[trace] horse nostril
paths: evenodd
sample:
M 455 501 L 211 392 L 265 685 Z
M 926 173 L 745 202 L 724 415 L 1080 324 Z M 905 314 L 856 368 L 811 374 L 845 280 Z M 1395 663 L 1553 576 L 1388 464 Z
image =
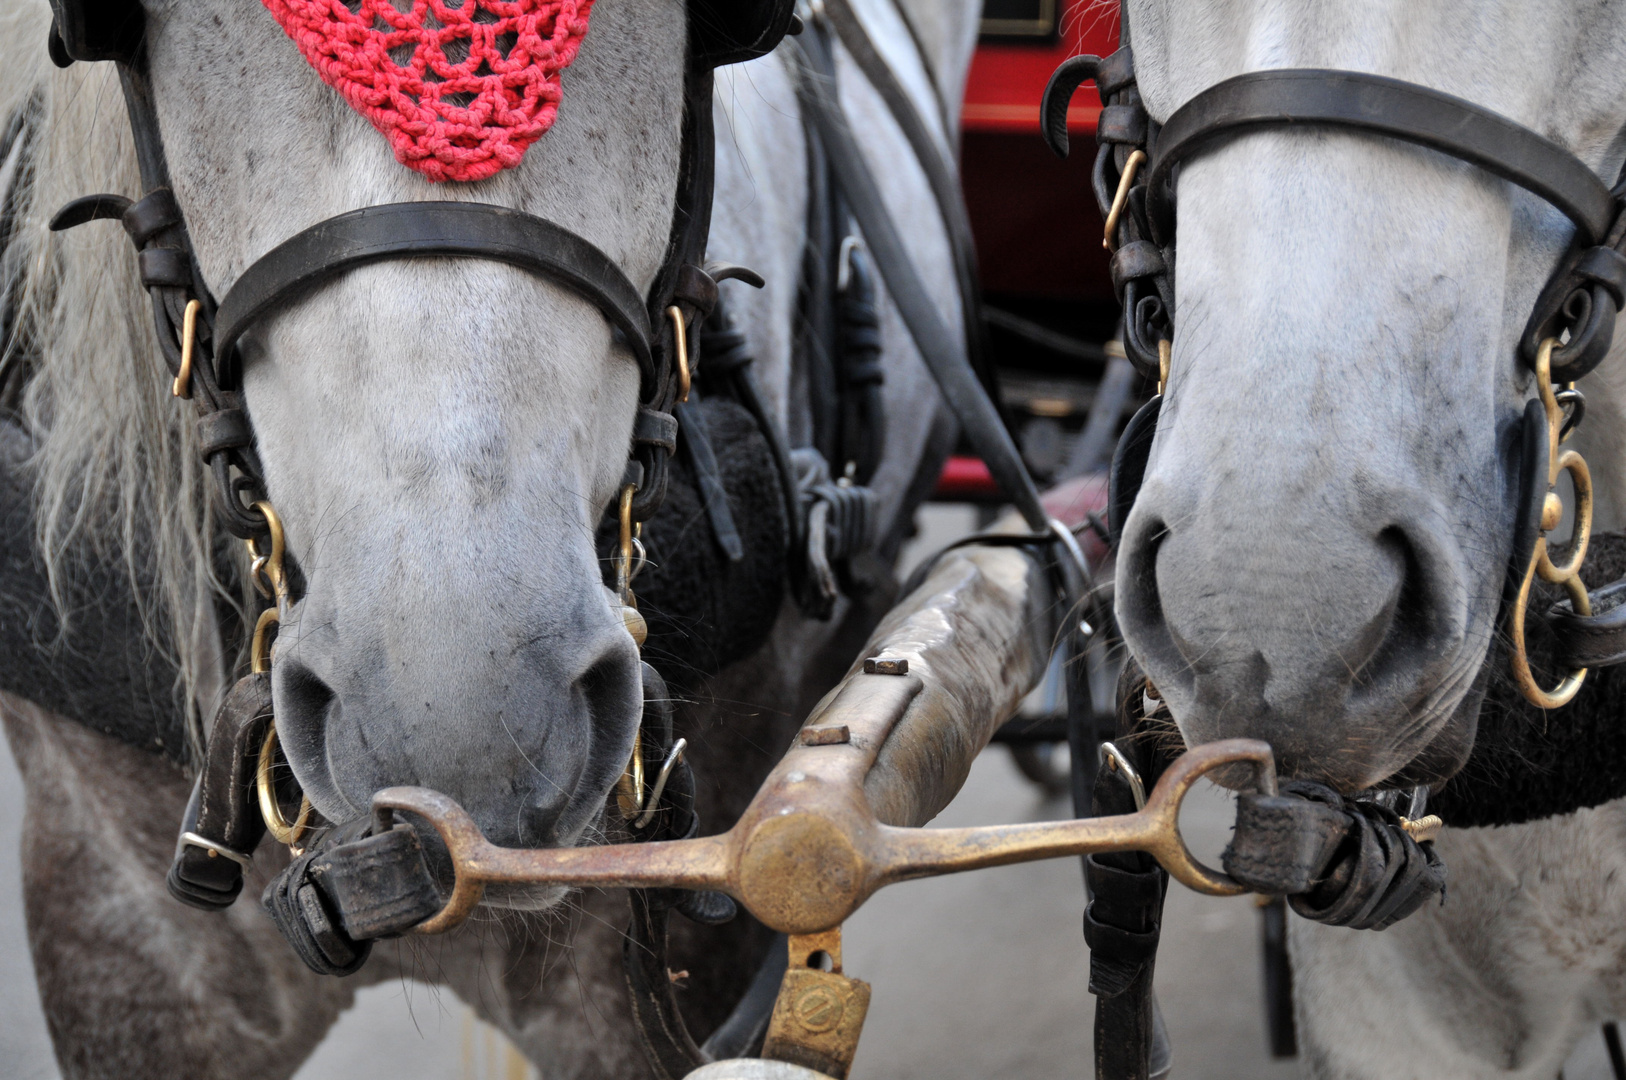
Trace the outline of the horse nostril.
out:
M 291 760 L 323 760 L 323 740 L 340 705 L 334 690 L 308 667 L 295 660 L 278 662 L 273 669 L 277 729 L 280 741 Z
M 277 691 L 277 711 L 280 719 L 303 721 L 301 725 L 312 724 L 319 726 L 325 723 L 328 711 L 336 704 L 336 694 L 330 686 L 307 667 L 294 660 L 276 665 Z
M 569 722 L 574 731 L 569 740 L 588 749 L 581 773 L 569 778 L 538 776 L 521 819 L 521 834 L 528 847 L 572 843 L 604 805 L 575 798 L 581 790 L 606 791 L 623 775 L 631 750 L 632 738 L 641 718 L 641 687 L 637 653 L 623 632 L 610 637 L 604 650 L 573 682 L 570 693 L 577 707 Z

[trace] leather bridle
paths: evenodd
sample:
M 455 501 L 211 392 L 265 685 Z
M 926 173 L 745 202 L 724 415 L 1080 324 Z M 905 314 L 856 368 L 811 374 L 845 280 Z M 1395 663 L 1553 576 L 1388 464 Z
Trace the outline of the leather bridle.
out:
M 1427 87 L 1369 73 L 1318 69 L 1267 70 L 1238 75 L 1197 94 L 1159 125 L 1148 116 L 1138 91 L 1126 28 L 1123 48 L 1109 57 L 1077 56 L 1056 69 L 1042 103 L 1045 137 L 1057 154 L 1067 155 L 1066 110 L 1073 92 L 1085 81 L 1095 81 L 1102 99 L 1093 187 L 1107 225 L 1112 279 L 1125 313 L 1125 352 L 1143 373 L 1158 380 L 1158 393 L 1130 420 L 1112 464 L 1109 524 L 1115 546 L 1144 476 L 1168 370 L 1175 320 L 1176 190 L 1180 165 L 1243 134 L 1261 130 L 1340 129 L 1409 142 L 1466 162 L 1528 190 L 1562 211 L 1576 225 L 1575 241 L 1540 295 L 1520 339 L 1519 355 L 1538 377 L 1538 397 L 1525 408 L 1519 501 L 1507 599 L 1512 672 L 1528 701 L 1545 708 L 1561 707 L 1580 689 L 1587 667 L 1626 662 L 1626 609 L 1596 615 L 1579 577 L 1590 526 L 1590 482 L 1580 455 L 1559 446 L 1584 416 L 1584 400 L 1571 384 L 1592 370 L 1608 353 L 1617 314 L 1626 301 L 1626 177 L 1612 189 L 1565 147 L 1479 105 Z M 1551 691 L 1537 685 L 1524 654 L 1523 622 L 1532 584 L 1536 577 L 1567 587 L 1571 600 L 1549 616 L 1571 674 Z M 1571 472 L 1577 489 L 1576 541 L 1566 565 L 1553 564 L 1544 534 L 1557 526 L 1562 509 L 1552 488 L 1563 471 Z
M 704 267 L 713 193 L 712 69 L 771 52 L 795 21 L 791 0 L 692 0 L 679 172 L 673 218 L 662 263 L 647 294 L 642 294 L 616 263 L 585 238 L 551 221 L 511 208 L 468 202 L 421 201 L 366 207 L 326 219 L 288 239 L 246 268 L 218 305 L 202 274 L 172 187 L 147 69 L 143 10 L 138 0 L 54 0 L 49 54 L 60 67 L 81 60 L 117 63 L 145 194 L 138 200 L 102 194 L 75 200 L 53 217 L 54 231 L 101 219 L 120 219 L 137 248 L 141 280 L 152 301 L 156 334 L 178 397 L 190 398 L 197 412 L 200 449 L 212 475 L 217 513 L 224 529 L 247 542 L 255 559 L 253 578 L 273 605 L 261 613 L 251 649 L 253 705 L 235 709 L 254 737 L 215 739 L 201 775 L 220 773 L 218 798 L 196 797 L 169 882 L 178 897 L 207 909 L 228 906 L 241 888 L 241 869 L 229 855 L 251 852 L 268 823 L 283 842 L 296 843 L 304 830 L 283 820 L 267 783 L 260 782 L 265 824 L 234 781 L 257 749 L 260 774 L 275 755 L 274 730 L 269 723 L 269 630 L 290 600 L 280 525 L 267 494 L 250 420 L 240 397 L 242 366 L 239 344 L 245 332 L 306 294 L 363 265 L 404 258 L 472 258 L 508 264 L 570 289 L 595 306 L 640 367 L 640 397 L 619 504 L 625 530 L 653 515 L 666 495 L 668 460 L 676 448 L 677 422 L 672 413 L 686 395 L 699 325 L 715 307 L 721 278 L 761 279 L 739 267 Z M 630 606 L 626 617 L 636 639 L 641 621 Z

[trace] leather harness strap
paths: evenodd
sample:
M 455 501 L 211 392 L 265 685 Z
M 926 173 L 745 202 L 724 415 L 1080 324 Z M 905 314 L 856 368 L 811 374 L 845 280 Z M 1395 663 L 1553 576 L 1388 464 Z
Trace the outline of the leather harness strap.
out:
M 221 303 L 215 321 L 215 354 L 221 385 L 235 384 L 235 347 L 242 334 L 263 317 L 281 309 L 308 292 L 364 265 L 407 258 L 469 258 L 504 263 L 570 287 L 592 303 L 620 333 L 640 365 L 646 382 L 657 377 L 651 351 L 651 334 L 644 298 L 615 262 L 585 238 L 548 220 L 507 207 L 471 202 L 417 201 L 366 207 L 324 220 L 289 238 L 256 261 L 239 277 Z
M 880 275 L 910 334 L 967 440 L 983 459 L 997 483 L 1035 533 L 1049 531 L 1050 524 L 1032 480 L 1000 415 L 962 355 L 962 347 L 948 328 L 907 251 L 835 95 L 833 55 L 821 21 L 816 17 L 810 32 L 793 41 L 804 62 L 797 95 L 828 156 L 834 176 L 865 239 Z
M 933 192 L 951 247 L 961 300 L 961 312 L 969 361 L 998 408 L 999 402 L 987 357 L 980 283 L 971 223 L 956 170 L 940 139 L 934 135 L 892 68 L 877 49 L 848 0 L 825 0 L 824 15 L 861 72 L 883 101 L 908 142 Z M 930 69 L 923 54 L 920 60 L 930 79 Z
M 272 719 L 272 691 L 269 673 L 253 673 L 238 681 L 221 704 L 208 735 L 208 744 L 231 748 L 232 754 L 218 753 L 205 757 L 188 810 L 177 852 L 165 881 L 175 899 L 206 910 L 222 910 L 234 903 L 242 888 L 245 865 L 267 830 L 255 797 L 255 768 L 262 742 Z

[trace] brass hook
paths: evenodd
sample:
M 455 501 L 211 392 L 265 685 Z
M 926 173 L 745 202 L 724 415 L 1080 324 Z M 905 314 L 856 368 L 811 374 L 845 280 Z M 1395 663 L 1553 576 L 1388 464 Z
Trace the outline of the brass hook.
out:
M 1103 246 L 1106 251 L 1110 253 L 1117 251 L 1114 237 L 1133 182 L 1138 170 L 1148 157 L 1143 150 L 1135 150 L 1126 161 L 1118 186 L 1105 223 Z
M 190 381 L 196 335 L 196 319 L 202 303 L 195 298 L 187 302 L 183 316 L 181 362 L 179 371 L 172 383 L 172 396 L 188 400 L 191 396 Z
M 260 500 L 253 505 L 265 518 L 271 542 L 271 552 L 263 554 L 259 551 L 254 537 L 244 541 L 253 560 L 251 576 L 262 595 L 274 597 L 276 603 L 260 614 L 255 626 L 251 644 L 251 670 L 256 673 L 269 672 L 271 663 L 271 627 L 280 623 L 280 616 L 289 599 L 284 565 L 285 535 L 279 517 L 268 501 Z M 262 579 L 269 584 L 269 592 L 261 583 Z
M 678 403 L 687 403 L 691 387 L 691 374 L 689 363 L 686 327 L 682 313 L 678 306 L 672 305 L 665 310 L 674 327 L 675 349 L 679 375 Z

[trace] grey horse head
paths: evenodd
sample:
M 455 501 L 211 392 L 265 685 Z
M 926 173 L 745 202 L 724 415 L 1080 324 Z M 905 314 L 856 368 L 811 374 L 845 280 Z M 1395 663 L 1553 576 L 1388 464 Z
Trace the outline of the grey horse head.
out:
M 1415 783 L 1447 776 L 1464 760 L 1474 736 L 1481 668 L 1502 658 L 1493 641 L 1512 541 L 1519 468 L 1519 420 L 1534 385 L 1515 348 L 1536 296 L 1572 237 L 1569 220 L 1535 197 L 1483 171 L 1427 149 L 1347 131 L 1307 128 L 1244 133 L 1186 163 L 1178 174 L 1177 312 L 1170 381 L 1141 494 L 1125 525 L 1118 571 L 1118 612 L 1128 643 L 1191 743 L 1238 735 L 1269 739 L 1284 770 L 1357 790 L 1397 775 Z M 1203 89 L 1243 71 L 1290 67 L 1350 68 L 1420 83 L 1486 106 L 1561 143 L 1610 181 L 1621 168 L 1626 105 L 1613 75 L 1626 51 L 1626 17 L 1614 6 L 1590 2 L 1547 5 L 1279 4 L 1256 0 L 1134 0 L 1128 5 L 1140 91 L 1158 122 Z M 1619 495 L 1605 489 L 1601 522 L 1607 528 Z M 1617 473 L 1608 458 L 1594 472 Z
M 593 534 L 623 475 L 639 389 L 638 365 L 597 310 L 573 291 L 508 266 L 468 260 L 415 260 L 359 268 L 263 322 L 241 345 L 246 403 L 255 425 L 271 501 L 281 515 L 300 586 L 280 630 L 273 670 L 277 724 L 296 776 L 317 808 L 336 821 L 366 813 L 372 792 L 395 783 L 430 786 L 461 800 L 497 844 L 573 844 L 595 820 L 627 760 L 642 708 L 638 652 L 603 581 Z M 565 72 L 559 118 L 517 167 L 478 183 L 434 185 L 395 162 L 388 143 L 323 82 L 260 3 L 174 3 L 149 6 L 150 64 L 171 171 L 206 278 L 219 296 L 265 251 L 317 221 L 365 205 L 420 199 L 461 199 L 511 206 L 551 220 L 595 243 L 644 291 L 663 259 L 674 210 L 684 78 L 684 5 L 677 0 L 622 0 L 598 5 L 577 60 Z

